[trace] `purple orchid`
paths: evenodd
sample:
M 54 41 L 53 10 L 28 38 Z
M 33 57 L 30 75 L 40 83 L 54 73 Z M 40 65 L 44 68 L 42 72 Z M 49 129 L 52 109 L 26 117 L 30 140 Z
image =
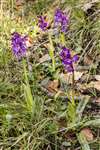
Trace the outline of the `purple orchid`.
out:
M 26 52 L 27 48 L 26 43 L 27 37 L 25 36 L 21 36 L 19 33 L 15 32 L 12 34 L 11 42 L 12 48 L 14 55 L 18 58 L 20 58 L 26 55 Z
M 75 55 L 72 57 L 69 49 L 65 47 L 62 47 L 62 52 L 61 50 L 60 55 L 62 62 L 63 66 L 64 64 L 65 70 L 67 70 L 69 72 L 74 72 L 74 70 L 73 63 L 77 62 L 79 58 L 78 59 L 78 55 Z
M 62 11 L 59 9 L 57 9 L 55 13 L 54 19 L 55 25 L 55 27 L 60 27 L 62 32 L 66 32 L 68 27 L 69 19 L 67 15 Z
M 48 24 L 46 20 L 46 16 L 40 16 L 38 22 L 38 24 L 42 31 L 45 31 L 47 28 Z

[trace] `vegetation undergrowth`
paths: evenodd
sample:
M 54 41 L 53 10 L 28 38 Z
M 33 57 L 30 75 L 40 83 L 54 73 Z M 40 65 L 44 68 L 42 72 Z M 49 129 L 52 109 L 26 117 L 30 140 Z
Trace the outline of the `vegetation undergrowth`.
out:
M 6 1 L 0 0 L 0 20 L 1 24 L 0 25 L 0 150 L 8 150 L 12 149 L 17 150 L 81 150 L 99 150 L 100 148 L 100 92 L 100 37 L 100 1 L 75 0 L 65 1 L 63 0 L 59 2 L 58 0 L 54 1 L 35 0 L 17 1 L 12 0 Z

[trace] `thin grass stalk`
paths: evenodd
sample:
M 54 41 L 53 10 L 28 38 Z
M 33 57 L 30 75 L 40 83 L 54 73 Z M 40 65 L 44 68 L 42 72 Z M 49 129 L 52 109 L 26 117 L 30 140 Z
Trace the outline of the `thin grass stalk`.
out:
M 54 73 L 55 69 L 55 62 L 54 49 L 53 43 L 50 33 L 49 35 L 49 39 L 50 45 L 49 54 L 51 58 L 52 62 L 52 70 Z
M 72 74 L 72 104 L 75 106 L 74 94 L 74 90 L 75 82 L 74 71 Z

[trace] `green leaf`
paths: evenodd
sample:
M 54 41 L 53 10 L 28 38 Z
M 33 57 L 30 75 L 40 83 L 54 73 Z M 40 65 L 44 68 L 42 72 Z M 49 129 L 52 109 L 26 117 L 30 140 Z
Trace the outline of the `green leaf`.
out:
M 95 120 L 86 121 L 88 122 L 84 123 L 84 127 L 87 126 L 89 126 L 100 127 L 100 119 L 93 119 Z
M 76 105 L 73 105 L 70 101 L 68 104 L 67 113 L 68 117 L 67 115 L 68 119 L 69 120 L 71 121 L 69 122 L 75 123 L 76 119 Z
M 27 75 L 26 64 L 26 63 L 23 59 L 23 65 L 24 73 L 24 77 L 25 85 L 23 82 L 24 95 L 26 102 L 27 109 L 34 114 L 35 106 L 35 101 L 33 101 L 33 97 L 29 83 L 28 77 Z
M 88 95 L 86 98 L 81 100 L 78 105 L 76 111 L 76 113 L 78 117 L 79 118 L 77 118 L 79 122 L 80 118 L 81 120 L 82 114 L 88 102 L 90 97 Z
M 86 139 L 86 138 L 83 133 L 79 132 L 81 133 L 77 134 L 77 137 L 80 144 L 82 148 L 82 150 L 90 150 L 90 147 Z

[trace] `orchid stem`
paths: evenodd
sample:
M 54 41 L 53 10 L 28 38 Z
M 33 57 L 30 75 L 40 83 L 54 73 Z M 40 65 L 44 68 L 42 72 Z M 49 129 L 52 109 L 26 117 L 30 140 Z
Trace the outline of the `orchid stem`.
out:
M 74 71 L 72 74 L 72 104 L 75 105 L 74 94 L 75 81 Z
M 55 70 L 55 58 L 53 56 L 52 61 L 52 66 L 54 72 Z
M 75 82 L 74 71 L 72 74 L 72 87 L 74 90 Z
M 49 35 L 50 47 L 49 54 L 51 58 L 52 62 L 52 69 L 54 73 L 55 70 L 55 62 L 54 49 L 53 43 L 50 33 Z
M 60 39 L 63 46 L 66 44 L 65 40 L 66 42 L 65 37 L 64 33 L 61 33 L 60 35 Z

